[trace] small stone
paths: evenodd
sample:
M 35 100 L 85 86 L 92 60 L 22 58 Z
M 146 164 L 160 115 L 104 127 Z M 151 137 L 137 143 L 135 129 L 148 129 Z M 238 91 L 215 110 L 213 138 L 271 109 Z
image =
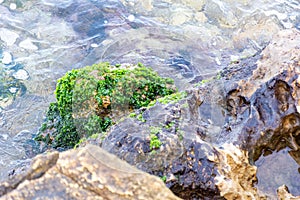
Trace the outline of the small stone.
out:
M 7 65 L 11 63 L 12 61 L 12 55 L 8 52 L 4 52 L 3 54 L 2 63 Z
M 97 48 L 99 45 L 95 43 L 92 43 L 91 46 L 93 48 Z
M 238 57 L 240 56 L 232 55 L 230 57 L 231 62 L 235 62 L 239 61 L 240 58 Z
M 197 12 L 195 15 L 195 19 L 201 23 L 203 23 L 207 22 L 207 18 L 203 12 Z
M 0 4 L 4 2 L 4 0 L 0 0 Z
M 10 87 L 12 88 L 9 88 L 9 91 L 13 94 L 15 94 L 17 92 L 18 88 L 14 87 Z
M 19 43 L 19 46 L 22 48 L 29 50 L 38 50 L 38 47 L 32 43 L 32 41 L 28 38 Z
M 133 22 L 135 20 L 135 16 L 133 15 L 129 15 L 127 19 L 129 20 L 127 21 Z
M 13 74 L 13 77 L 20 80 L 25 80 L 29 78 L 29 75 L 27 71 L 23 69 L 21 69 L 19 70 Z
M 16 40 L 19 36 L 18 34 L 14 32 L 4 28 L 3 28 L 1 29 L 0 30 L 0 39 L 6 43 L 8 47 L 9 46 L 10 46 L 14 44 Z
M 186 13 L 180 12 L 176 12 L 178 13 L 173 14 L 171 20 L 170 20 L 172 25 L 179 26 L 177 25 L 181 25 L 187 21 L 188 21 L 189 17 Z
M 11 2 L 10 7 L 11 10 L 15 10 L 17 7 L 18 6 L 14 3 L 12 3 Z
M 300 106 L 296 106 L 297 111 L 300 112 Z
M 215 60 L 217 64 L 217 65 L 221 65 L 221 63 L 218 57 L 216 57 Z

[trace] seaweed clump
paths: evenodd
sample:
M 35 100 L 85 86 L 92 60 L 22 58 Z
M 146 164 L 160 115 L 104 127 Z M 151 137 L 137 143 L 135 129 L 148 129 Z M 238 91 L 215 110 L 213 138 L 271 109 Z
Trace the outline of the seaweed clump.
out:
M 123 114 L 130 112 L 135 109 L 147 106 L 151 101 L 164 96 L 172 94 L 176 91 L 173 80 L 169 78 L 162 78 L 150 68 L 148 68 L 139 63 L 138 65 L 118 65 L 114 66 L 107 63 L 100 63 L 94 65 L 85 67 L 81 69 L 74 69 L 66 73 L 62 78 L 58 80 L 55 93 L 57 102 L 51 103 L 47 112 L 45 121 L 35 139 L 38 141 L 42 141 L 55 148 L 61 148 L 65 149 L 73 147 L 83 138 L 87 138 L 94 134 L 101 134 L 105 138 L 105 132 L 111 124 L 112 124 Z

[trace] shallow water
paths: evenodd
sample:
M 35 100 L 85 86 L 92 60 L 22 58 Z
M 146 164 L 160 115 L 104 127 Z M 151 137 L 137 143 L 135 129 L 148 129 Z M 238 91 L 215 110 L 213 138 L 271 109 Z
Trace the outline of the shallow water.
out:
M 53 93 L 57 79 L 70 69 L 81 67 L 102 61 L 108 61 L 114 64 L 127 62 L 132 63 L 140 62 L 152 67 L 162 75 L 174 78 L 180 90 L 189 87 L 194 79 L 212 76 L 229 63 L 238 59 L 251 56 L 266 46 L 273 34 L 282 29 L 294 27 L 300 28 L 300 2 L 291 0 L 287 1 L 279 0 L 221 0 L 146 0 L 142 1 L 130 0 L 112 0 L 108 1 L 82 0 L 52 0 L 30 1 L 22 0 L 10 1 L 6 0 L 0 4 L 0 57 L 2 61 L 0 68 L 0 180 L 6 177 L 9 169 L 21 160 L 33 156 L 34 152 L 31 138 L 37 131 L 43 120 L 44 113 L 49 103 L 55 100 Z

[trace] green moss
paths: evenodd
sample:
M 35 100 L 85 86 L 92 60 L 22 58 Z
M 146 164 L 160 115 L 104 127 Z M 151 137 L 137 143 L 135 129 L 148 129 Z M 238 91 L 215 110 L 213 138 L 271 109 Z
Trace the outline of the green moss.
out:
M 175 103 L 183 99 L 187 96 L 187 93 L 185 92 L 178 92 L 171 94 L 161 98 L 157 99 L 157 101 L 163 104 L 174 103 Z
M 155 105 L 156 104 L 156 100 L 151 101 L 148 105 L 147 108 L 149 108 Z
M 184 137 L 184 132 L 181 130 L 177 131 L 178 133 L 178 137 L 180 141 L 183 141 Z
M 216 79 L 218 80 L 222 79 L 220 78 L 222 77 L 220 72 L 218 72 L 217 76 L 216 74 Z
M 152 149 L 156 149 L 160 148 L 161 144 L 162 144 L 157 135 L 151 134 L 150 139 L 150 148 Z
M 150 134 L 158 134 L 161 130 L 162 132 L 162 128 L 154 126 L 150 126 Z
M 140 122 L 145 122 L 147 121 L 143 118 L 142 114 L 138 114 L 140 115 L 137 115 L 137 120 L 142 121 Z
M 136 117 L 136 113 L 131 113 L 130 112 L 129 117 L 133 118 Z
M 163 182 L 166 182 L 167 178 L 166 176 L 161 176 L 163 177 L 160 177 Z
M 159 131 L 160 133 L 162 129 L 160 127 L 150 126 L 150 147 L 152 150 L 160 148 L 160 147 L 162 144 L 157 135 L 159 134 Z
M 99 134 L 104 133 L 113 122 L 111 115 L 112 110 L 119 110 L 117 111 L 127 110 L 127 111 L 143 107 L 147 107 L 151 102 L 157 98 L 169 95 L 175 92 L 173 88 L 173 80 L 161 77 L 150 68 L 145 67 L 140 62 L 136 67 L 130 66 L 126 67 L 119 65 L 113 66 L 108 63 L 100 63 L 80 69 L 74 69 L 58 80 L 55 93 L 57 102 L 50 104 L 45 125 L 41 129 L 36 139 L 44 141 L 50 144 L 54 147 L 62 147 L 67 148 L 72 147 L 78 143 L 81 138 L 85 138 L 95 134 Z M 141 121 L 145 122 L 141 114 L 136 117 Z M 51 134 L 46 133 L 50 129 Z
M 173 122 L 171 122 L 165 125 L 166 130 L 167 129 L 173 128 L 172 127 L 176 124 Z

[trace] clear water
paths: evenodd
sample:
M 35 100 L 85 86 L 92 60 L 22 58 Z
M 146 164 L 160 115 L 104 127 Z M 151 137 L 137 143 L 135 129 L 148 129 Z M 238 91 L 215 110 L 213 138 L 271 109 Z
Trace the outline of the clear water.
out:
M 253 55 L 267 44 L 274 33 L 282 29 L 295 27 L 300 29 L 300 1 L 286 0 L 172 0 L 112 0 L 108 1 L 97 0 L 0 0 L 0 57 L 1 61 L 0 68 L 0 180 L 7 176 L 9 169 L 21 160 L 28 158 L 34 155 L 31 138 L 37 131 L 43 120 L 44 114 L 49 103 L 54 101 L 54 91 L 57 79 L 70 69 L 77 68 L 103 61 L 108 61 L 114 64 L 119 63 L 135 63 L 140 62 L 152 67 L 162 75 L 174 78 L 178 87 L 182 89 L 189 87 L 191 81 L 200 76 L 206 77 L 213 76 L 228 63 L 237 59 Z

